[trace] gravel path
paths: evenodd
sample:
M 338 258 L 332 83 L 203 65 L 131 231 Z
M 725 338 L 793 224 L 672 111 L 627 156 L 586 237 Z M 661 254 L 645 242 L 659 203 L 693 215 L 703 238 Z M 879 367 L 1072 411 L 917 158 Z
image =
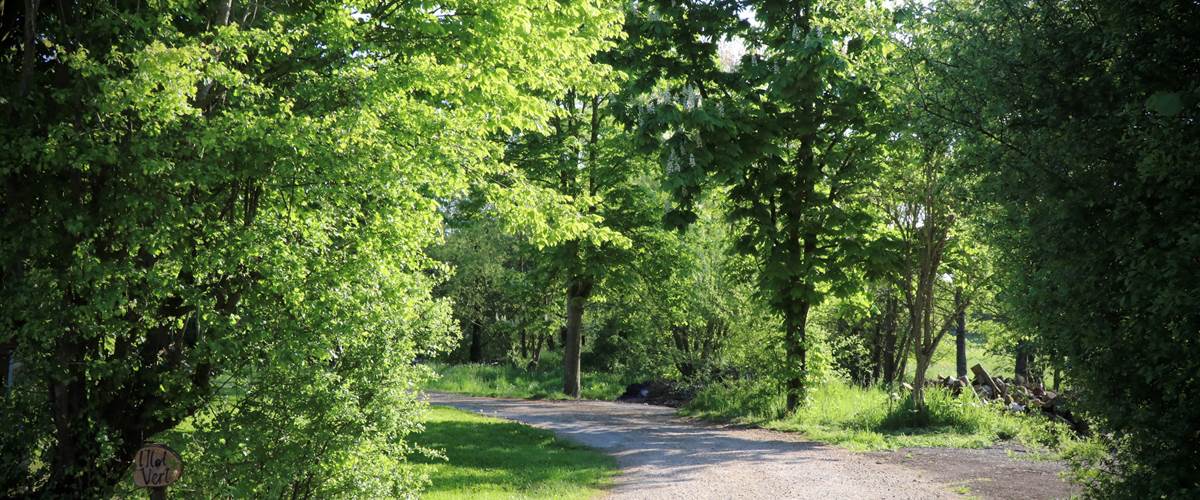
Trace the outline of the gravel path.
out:
M 901 499 L 961 498 L 949 491 L 947 483 L 938 482 L 925 473 L 868 456 L 804 440 L 782 433 L 754 429 L 740 429 L 690 421 L 674 417 L 672 408 L 596 401 L 535 401 L 470 397 L 430 392 L 429 402 L 513 420 L 555 431 L 558 435 L 615 455 L 622 472 L 610 494 L 617 499 L 644 499 L 817 498 L 825 500 L 878 498 Z

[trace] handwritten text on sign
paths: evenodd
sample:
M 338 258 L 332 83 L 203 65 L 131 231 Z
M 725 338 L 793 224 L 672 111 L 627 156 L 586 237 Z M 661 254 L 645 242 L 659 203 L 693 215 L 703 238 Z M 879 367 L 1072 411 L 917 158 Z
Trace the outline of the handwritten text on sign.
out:
M 135 458 L 134 477 L 134 486 L 154 488 L 164 487 L 176 481 L 182 475 L 182 462 L 180 458 L 175 452 L 163 445 L 153 444 L 139 449 Z

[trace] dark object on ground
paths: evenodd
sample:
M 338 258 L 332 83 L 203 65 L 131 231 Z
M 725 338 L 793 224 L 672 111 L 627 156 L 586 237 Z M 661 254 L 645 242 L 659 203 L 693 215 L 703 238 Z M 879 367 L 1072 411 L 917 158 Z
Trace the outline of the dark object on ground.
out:
M 616 399 L 621 402 L 640 403 L 674 407 L 679 407 L 685 404 L 694 397 L 694 391 L 690 389 L 674 383 L 659 381 L 646 381 L 648 382 L 629 384 L 622 395 Z

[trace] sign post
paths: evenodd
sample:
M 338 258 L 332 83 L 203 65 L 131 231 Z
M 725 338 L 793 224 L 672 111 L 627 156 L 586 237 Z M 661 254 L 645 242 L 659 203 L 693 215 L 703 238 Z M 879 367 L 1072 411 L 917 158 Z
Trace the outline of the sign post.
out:
M 181 477 L 183 470 L 183 462 L 177 453 L 165 445 L 157 443 L 149 443 L 138 450 L 134 462 L 133 478 L 135 486 L 149 489 L 151 500 L 163 500 L 167 499 L 166 488 Z

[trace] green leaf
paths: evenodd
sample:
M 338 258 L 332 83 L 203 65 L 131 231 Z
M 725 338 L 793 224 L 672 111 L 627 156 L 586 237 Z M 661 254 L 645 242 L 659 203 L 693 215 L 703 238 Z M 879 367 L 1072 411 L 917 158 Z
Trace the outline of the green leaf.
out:
M 1182 98 L 1178 92 L 1166 92 L 1160 91 L 1153 94 L 1147 99 L 1145 104 L 1147 109 L 1162 116 L 1169 117 L 1173 117 L 1182 111 L 1183 107 Z

